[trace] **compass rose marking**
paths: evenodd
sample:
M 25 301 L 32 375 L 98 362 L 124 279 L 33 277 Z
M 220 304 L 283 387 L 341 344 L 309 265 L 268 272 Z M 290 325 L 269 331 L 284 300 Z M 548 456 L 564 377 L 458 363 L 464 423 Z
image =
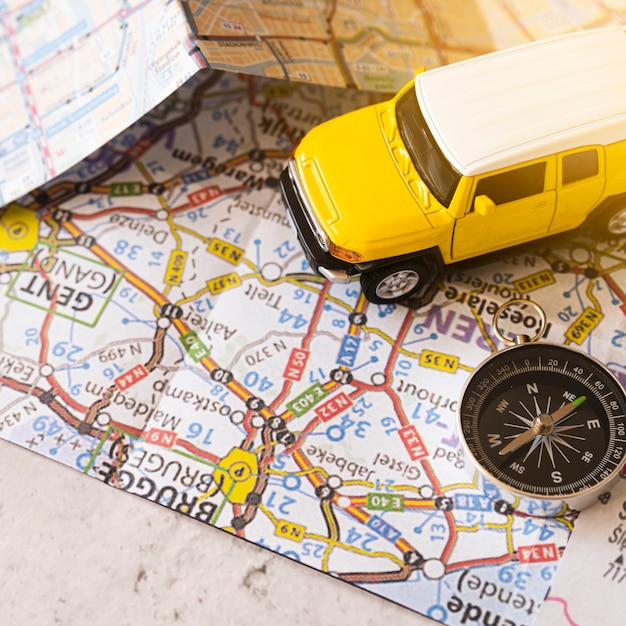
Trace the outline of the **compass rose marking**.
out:
M 535 441 L 537 441 L 537 447 L 539 448 L 537 466 L 539 469 L 541 466 L 543 451 L 545 446 L 540 444 L 544 443 L 538 437 Z M 532 445 L 531 448 L 532 450 Z
M 525 425 L 516 424 L 510 423 L 504 423 L 503 425 L 508 427 L 521 429 L 525 430 L 529 424 Z M 509 435 L 504 438 L 508 439 L 512 439 L 517 435 Z
M 531 444 L 528 451 L 523 460 L 525 463 L 527 460 L 537 448 L 539 448 L 538 459 L 537 467 L 540 467 L 541 463 L 542 455 L 541 437 L 534 439 Z
M 562 425 L 555 426 L 554 432 L 561 433 L 570 430 L 584 427 L 584 424 L 573 424 L 575 425 L 561 426 Z
M 550 438 L 548 436 L 543 442 L 547 452 L 552 464 L 553 469 L 554 468 L 556 467 L 554 457 L 552 446 L 552 442 Z
M 564 439 L 561 437 L 553 433 L 552 438 L 553 442 L 555 446 L 558 449 L 557 443 L 562 445 L 580 454 L 580 450 L 576 448 Z M 583 438 L 578 438 L 581 439 Z
M 581 441 L 585 441 L 585 437 L 575 435 L 567 433 L 563 433 L 555 431 L 554 433 L 555 437 L 556 435 L 560 435 L 561 437 L 565 437 Z
M 558 439 L 554 438 L 552 440 L 552 444 L 554 448 L 558 451 L 568 464 L 570 464 L 570 460 L 566 455 L 561 448 L 559 444 L 563 444 L 577 452 L 580 452 L 573 447 L 573 446 L 566 444 L 566 442 L 562 441 L 563 440 L 559 441 L 556 440 Z
M 509 412 L 514 416 L 518 418 L 521 421 L 527 426 L 531 426 L 533 420 L 531 419 L 526 418 L 519 414 L 511 410 Z

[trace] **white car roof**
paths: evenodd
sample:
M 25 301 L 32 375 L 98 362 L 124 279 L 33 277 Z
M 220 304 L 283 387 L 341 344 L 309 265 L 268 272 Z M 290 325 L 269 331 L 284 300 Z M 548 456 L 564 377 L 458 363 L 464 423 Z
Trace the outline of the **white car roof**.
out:
M 583 31 L 543 40 L 478 57 L 422 73 L 416 77 L 416 94 L 425 119 L 445 155 L 459 172 L 465 175 L 475 175 L 584 145 L 607 144 L 626 138 L 626 29 L 622 26 Z

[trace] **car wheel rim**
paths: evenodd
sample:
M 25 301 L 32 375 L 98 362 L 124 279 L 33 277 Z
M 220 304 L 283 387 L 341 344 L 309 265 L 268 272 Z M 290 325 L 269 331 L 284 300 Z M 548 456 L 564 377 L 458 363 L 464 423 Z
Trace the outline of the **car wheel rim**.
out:
M 413 290 L 417 285 L 419 281 L 419 274 L 414 270 L 405 269 L 390 274 L 380 281 L 376 288 L 376 295 L 382 299 L 389 300 L 404 296 Z
M 626 207 L 613 215 L 610 219 L 608 224 L 608 228 L 609 232 L 613 234 L 617 234 L 621 235 L 626 233 Z

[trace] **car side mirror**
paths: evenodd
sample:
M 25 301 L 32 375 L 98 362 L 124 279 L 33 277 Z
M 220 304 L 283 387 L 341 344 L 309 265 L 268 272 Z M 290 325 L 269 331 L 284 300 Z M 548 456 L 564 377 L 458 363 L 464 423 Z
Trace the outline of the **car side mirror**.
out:
M 480 195 L 475 198 L 474 203 L 474 211 L 479 215 L 484 217 L 492 215 L 495 213 L 496 206 L 494 202 L 486 195 Z

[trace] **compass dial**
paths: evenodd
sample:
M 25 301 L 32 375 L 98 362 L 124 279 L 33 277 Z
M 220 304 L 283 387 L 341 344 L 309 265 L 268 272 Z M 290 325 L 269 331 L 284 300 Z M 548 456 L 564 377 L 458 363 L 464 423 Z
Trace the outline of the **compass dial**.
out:
M 462 396 L 459 415 L 461 432 L 468 452 L 478 467 L 493 481 L 516 494 L 542 499 L 565 499 L 591 492 L 607 490 L 609 484 L 617 475 L 626 457 L 626 397 L 619 383 L 607 369 L 593 358 L 567 347 L 552 344 L 528 342 L 502 351 L 487 359 L 476 371 L 467 384 Z

